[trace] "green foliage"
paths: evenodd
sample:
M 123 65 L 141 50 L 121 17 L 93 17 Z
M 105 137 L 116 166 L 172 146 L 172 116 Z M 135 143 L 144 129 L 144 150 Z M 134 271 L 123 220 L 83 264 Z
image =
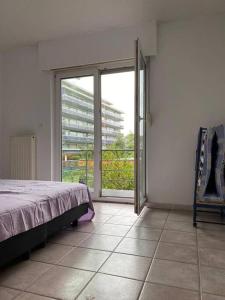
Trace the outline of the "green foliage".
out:
M 130 133 L 124 137 L 121 133 L 113 144 L 107 146 L 106 149 L 102 150 L 102 189 L 129 190 L 134 190 L 134 144 L 134 133 Z M 64 162 L 63 169 L 63 181 L 72 182 L 77 182 L 82 181 L 86 183 L 89 187 L 93 187 L 93 170 L 94 166 L 93 155 L 93 151 L 80 151 L 75 154 L 71 154 L 67 155 L 68 161 Z
M 119 134 L 115 142 L 111 144 L 106 146 L 106 149 L 120 149 L 118 150 L 125 149 L 129 149 L 133 150 L 134 148 L 134 134 L 130 132 L 130 133 L 125 136 L 123 134 Z

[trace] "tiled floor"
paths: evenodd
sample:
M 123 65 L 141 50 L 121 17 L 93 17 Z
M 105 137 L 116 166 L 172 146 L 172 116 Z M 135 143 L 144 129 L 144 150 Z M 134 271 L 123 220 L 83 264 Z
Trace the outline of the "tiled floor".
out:
M 31 260 L 16 263 L 0 272 L 0 300 L 48 300 L 52 299 L 73 300 L 167 300 L 225 300 L 225 232 L 223 228 L 212 225 L 200 225 L 197 230 L 192 227 L 192 219 L 191 212 L 183 211 L 173 211 L 145 208 L 139 218 L 135 217 L 132 205 L 95 203 L 96 216 L 93 222 L 80 225 L 76 228 L 68 228 L 50 240 L 46 247 L 32 252 Z

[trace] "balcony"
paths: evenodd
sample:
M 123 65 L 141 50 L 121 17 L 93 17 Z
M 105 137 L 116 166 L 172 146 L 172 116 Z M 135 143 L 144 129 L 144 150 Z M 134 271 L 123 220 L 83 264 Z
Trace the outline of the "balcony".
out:
M 84 144 L 92 144 L 94 143 L 94 139 L 93 137 L 87 138 L 89 137 L 82 137 L 67 135 L 63 135 L 63 143 L 67 143 Z
M 68 135 L 63 135 L 63 143 L 68 144 L 66 143 L 85 144 L 94 144 L 94 137 L 83 137 Z M 103 137 L 102 142 L 104 145 L 108 145 L 112 144 L 115 140 L 115 138 L 110 138 L 104 139 Z
M 66 122 L 62 122 L 62 125 L 63 129 L 71 130 L 76 132 L 87 133 L 94 133 L 94 126 L 90 127 L 86 126 L 81 126 L 74 124 L 70 124 Z
M 93 124 L 94 124 L 94 116 L 90 114 L 81 113 L 77 111 L 68 109 L 69 108 L 62 108 L 62 112 L 63 116 L 68 118 L 71 119 L 83 121 Z M 102 124 L 108 127 L 119 129 L 123 129 L 123 126 L 119 123 L 116 122 L 109 119 L 103 119 L 102 122 Z
M 78 98 L 63 94 L 62 97 L 62 103 L 66 103 L 66 104 L 70 105 L 75 108 L 77 107 L 81 109 L 82 110 L 92 112 L 94 111 L 94 105 L 87 102 L 83 100 L 78 99 Z M 102 111 L 102 116 L 117 121 L 123 121 L 124 119 L 121 114 L 123 113 L 116 113 L 106 108 L 103 108 Z
M 101 195 L 105 197 L 123 197 L 134 198 L 134 188 L 135 184 L 134 175 L 134 150 L 123 149 L 115 150 L 102 150 L 101 173 L 101 178 L 102 184 L 101 191 Z M 94 155 L 93 150 L 62 150 L 62 177 L 63 181 L 70 182 L 77 182 L 81 181 L 88 185 L 91 190 L 94 188 Z
M 77 132 L 86 133 L 93 133 L 94 135 L 94 126 L 90 127 L 82 125 L 82 126 L 74 124 L 70 124 L 64 121 L 63 120 L 62 125 L 63 129 L 69 130 Z M 117 137 L 118 135 L 118 131 L 111 130 L 103 128 L 102 129 L 102 133 L 103 135 Z
M 93 115 L 88 115 L 84 113 L 79 113 L 81 112 L 71 110 L 66 108 L 62 108 L 62 112 L 63 116 L 65 116 L 72 119 L 78 120 L 85 121 L 92 124 L 94 123 L 94 119 Z
M 86 110 L 84 111 L 89 111 L 93 112 L 94 108 L 94 105 L 87 102 L 88 101 L 81 100 L 75 97 L 70 96 L 65 94 L 62 94 L 62 103 L 68 103 L 68 104 L 73 106 L 76 107 L 81 107 L 79 108 Z

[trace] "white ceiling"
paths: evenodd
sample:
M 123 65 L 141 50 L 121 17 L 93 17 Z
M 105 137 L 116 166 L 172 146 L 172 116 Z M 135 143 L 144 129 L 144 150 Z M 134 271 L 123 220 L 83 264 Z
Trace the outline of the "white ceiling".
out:
M 0 50 L 6 50 L 14 47 L 33 44 L 39 41 L 63 37 L 81 33 L 118 27 L 133 25 L 151 20 L 164 21 L 190 18 L 202 15 L 211 15 L 225 13 L 225 0 L 0 0 Z

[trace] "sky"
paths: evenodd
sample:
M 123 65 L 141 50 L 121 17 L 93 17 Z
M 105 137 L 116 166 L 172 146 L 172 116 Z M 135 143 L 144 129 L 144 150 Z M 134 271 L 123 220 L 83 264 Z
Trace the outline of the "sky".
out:
M 118 73 L 106 74 L 101 75 L 101 88 L 102 98 L 112 103 L 115 108 L 120 110 L 124 112 L 123 116 L 124 120 L 123 124 L 124 128 L 123 132 L 126 136 L 129 132 L 134 132 L 134 71 L 127 72 L 122 72 Z M 85 76 L 87 77 L 82 77 L 78 79 L 75 78 L 71 79 L 66 79 L 71 83 L 76 83 L 76 84 L 92 93 L 93 93 L 93 76 Z

